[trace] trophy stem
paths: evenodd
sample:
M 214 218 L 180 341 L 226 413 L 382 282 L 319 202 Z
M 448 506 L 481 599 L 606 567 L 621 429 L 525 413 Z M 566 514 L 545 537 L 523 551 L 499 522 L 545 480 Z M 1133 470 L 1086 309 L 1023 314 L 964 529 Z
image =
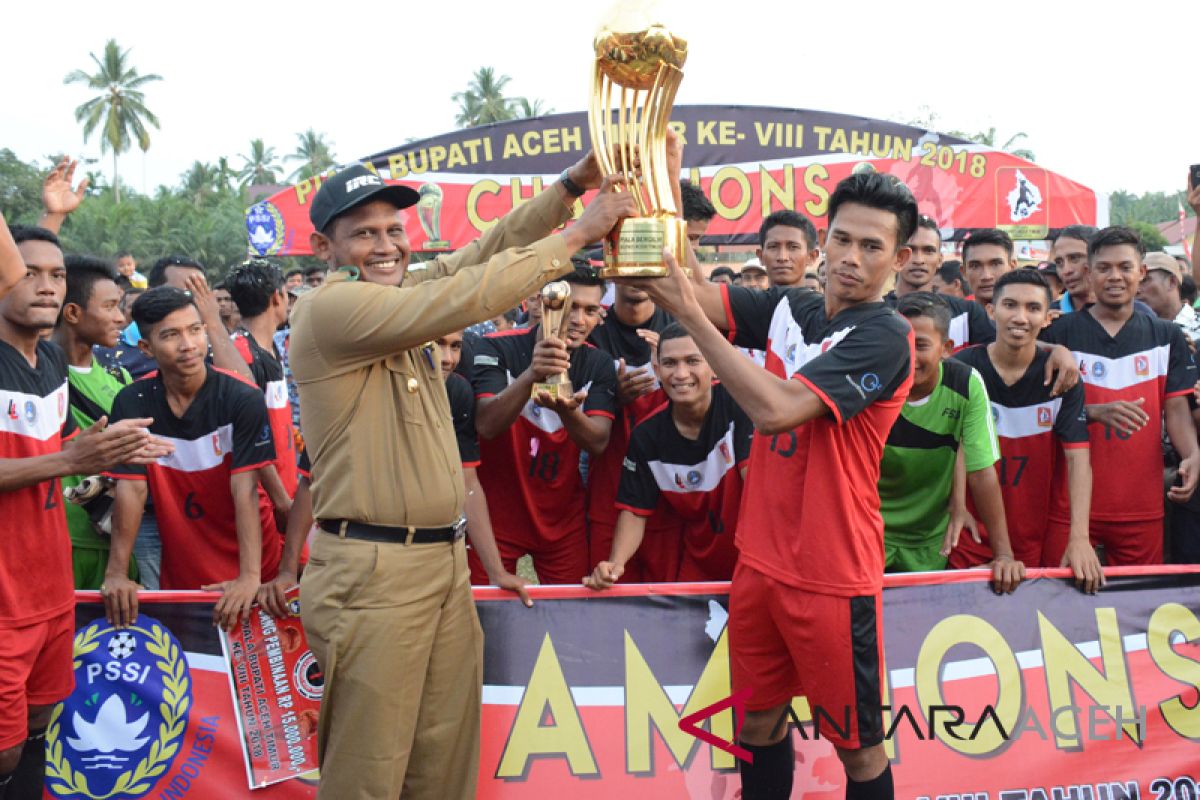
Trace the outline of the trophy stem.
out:
M 649 208 L 662 209 L 661 185 L 654 167 L 654 153 L 656 146 L 658 116 L 657 99 L 660 92 L 665 65 L 661 65 L 656 74 L 654 83 L 647 96 L 647 104 L 643 107 L 639 129 L 640 139 L 642 145 L 643 177 L 648 176 L 647 187 L 649 198 Z
M 589 126 L 593 144 L 593 152 L 604 175 L 611 175 L 614 171 L 610 155 L 607 137 L 603 134 L 607 126 L 607 116 L 603 117 L 605 124 L 601 125 L 603 109 L 603 99 L 604 77 L 598 65 L 593 70 L 593 89 L 589 101 Z

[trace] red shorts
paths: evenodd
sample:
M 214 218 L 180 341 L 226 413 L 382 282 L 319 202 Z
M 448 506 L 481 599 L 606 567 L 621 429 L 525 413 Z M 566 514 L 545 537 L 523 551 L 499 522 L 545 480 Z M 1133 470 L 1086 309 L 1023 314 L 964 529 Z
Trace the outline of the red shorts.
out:
M 757 712 L 786 705 L 796 696 L 806 695 L 821 737 L 842 749 L 861 749 L 883 742 L 881 594 L 853 597 L 818 594 L 790 587 L 739 562 L 735 569 L 730 596 L 729 634 L 733 692 L 751 688 L 747 709 Z
M 1026 568 L 1056 568 L 1060 566 L 1069 538 L 1070 524 L 1049 520 L 1040 536 L 1025 536 L 1010 531 L 1010 537 L 1015 559 L 1022 562 Z M 950 554 L 948 561 L 948 569 L 966 569 L 981 566 L 990 562 L 993 556 L 986 529 L 980 523 L 979 528 L 983 543 L 976 543 L 968 531 L 963 531 L 955 548 Z
M 532 548 L 505 541 L 497 537 L 496 543 L 504 568 L 511 573 L 516 574 L 516 561 L 527 554 L 531 555 L 539 583 L 544 585 L 557 584 L 577 585 L 593 570 L 588 561 L 588 549 L 585 529 L 581 526 L 578 530 L 572 531 L 556 540 L 542 543 Z M 487 585 L 489 581 L 485 570 L 474 549 L 469 549 L 468 560 L 471 573 L 471 582 L 476 585 Z
M 28 737 L 28 711 L 30 707 L 52 705 L 66 698 L 74 690 L 73 647 L 75 628 L 74 608 L 58 616 L 26 626 L 14 628 L 0 627 L 0 744 L 0 750 L 6 750 L 23 743 Z
M 1159 565 L 1163 563 L 1164 519 L 1160 517 L 1152 520 L 1124 521 L 1103 521 L 1091 520 L 1089 527 L 1092 545 L 1104 545 L 1105 566 Z

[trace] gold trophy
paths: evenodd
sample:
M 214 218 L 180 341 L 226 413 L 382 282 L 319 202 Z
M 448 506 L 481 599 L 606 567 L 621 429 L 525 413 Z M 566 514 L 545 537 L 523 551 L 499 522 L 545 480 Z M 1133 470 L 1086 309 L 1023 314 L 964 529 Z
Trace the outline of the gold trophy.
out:
M 596 36 L 592 91 L 589 106 L 589 126 L 594 151 L 605 174 L 618 174 L 626 178 L 626 188 L 635 195 L 639 214 L 621 221 L 605 239 L 603 277 L 661 277 L 668 274 L 661 251 L 669 248 L 680 265 L 686 265 L 686 223 L 679 218 L 667 168 L 666 151 L 667 124 L 687 56 L 687 42 L 668 31 L 654 15 L 644 10 L 645 3 L 620 2 Z
M 448 250 L 450 242 L 442 239 L 440 233 L 440 213 L 443 202 L 443 191 L 436 183 L 426 183 L 421 185 L 418 191 L 420 199 L 417 204 L 416 213 L 420 224 L 427 237 L 423 250 Z
M 540 336 L 544 339 L 553 336 L 564 339 L 572 305 L 570 284 L 563 281 L 555 281 L 547 284 L 541 290 L 540 297 L 542 316 Z M 569 398 L 574 394 L 572 385 L 565 372 L 549 376 L 542 382 L 533 383 L 530 396 L 535 399 L 539 393 L 546 392 L 553 398 Z

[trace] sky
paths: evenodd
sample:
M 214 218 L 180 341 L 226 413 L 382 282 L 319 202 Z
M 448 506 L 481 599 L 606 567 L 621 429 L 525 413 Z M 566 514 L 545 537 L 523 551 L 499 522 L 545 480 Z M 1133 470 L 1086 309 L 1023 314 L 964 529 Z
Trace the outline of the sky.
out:
M 64 75 L 77 68 L 91 71 L 90 52 L 101 53 L 107 38 L 114 37 L 140 71 L 164 76 L 146 87 L 146 104 L 162 121 L 145 156 L 136 150 L 120 159 L 122 177 L 139 192 L 174 184 L 191 163 L 248 153 L 250 139 L 261 138 L 281 156 L 294 151 L 298 132 L 310 127 L 327 135 L 342 162 L 455 129 L 453 94 L 466 88 L 475 69 L 487 65 L 512 78 L 506 93 L 541 99 L 556 112 L 584 111 L 589 91 L 592 38 L 611 1 L 513 0 L 406 0 L 391 2 L 282 3 L 269 0 L 211 0 L 193 5 L 62 0 L 51 13 L 37 3 L 9 3 L 0 52 L 5 101 L 0 106 L 0 145 L 31 161 L 59 151 L 101 160 L 108 174 L 112 155 L 102 157 L 96 137 L 86 144 L 72 110 L 90 96 L 86 86 L 62 84 Z M 1174 191 L 1185 186 L 1188 164 L 1200 162 L 1200 104 L 1197 100 L 1194 38 L 1200 5 L 1160 0 L 1127 3 L 1045 0 L 1035 6 L 986 0 L 826 3 L 822 2 L 667 0 L 663 8 L 673 30 L 689 41 L 689 55 L 678 103 L 784 106 L 906 121 L 933 116 L 936 131 L 997 129 L 1000 142 L 1021 131 L 1040 164 L 1098 191 Z

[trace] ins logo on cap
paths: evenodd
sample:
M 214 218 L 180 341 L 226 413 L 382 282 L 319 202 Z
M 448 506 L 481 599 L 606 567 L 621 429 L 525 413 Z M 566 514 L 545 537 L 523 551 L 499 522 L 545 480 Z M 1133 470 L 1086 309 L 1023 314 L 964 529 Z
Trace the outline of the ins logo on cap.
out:
M 382 180 L 378 177 L 374 175 L 363 175 L 352 179 L 347 182 L 345 188 L 346 193 L 349 194 L 366 186 L 382 185 Z

